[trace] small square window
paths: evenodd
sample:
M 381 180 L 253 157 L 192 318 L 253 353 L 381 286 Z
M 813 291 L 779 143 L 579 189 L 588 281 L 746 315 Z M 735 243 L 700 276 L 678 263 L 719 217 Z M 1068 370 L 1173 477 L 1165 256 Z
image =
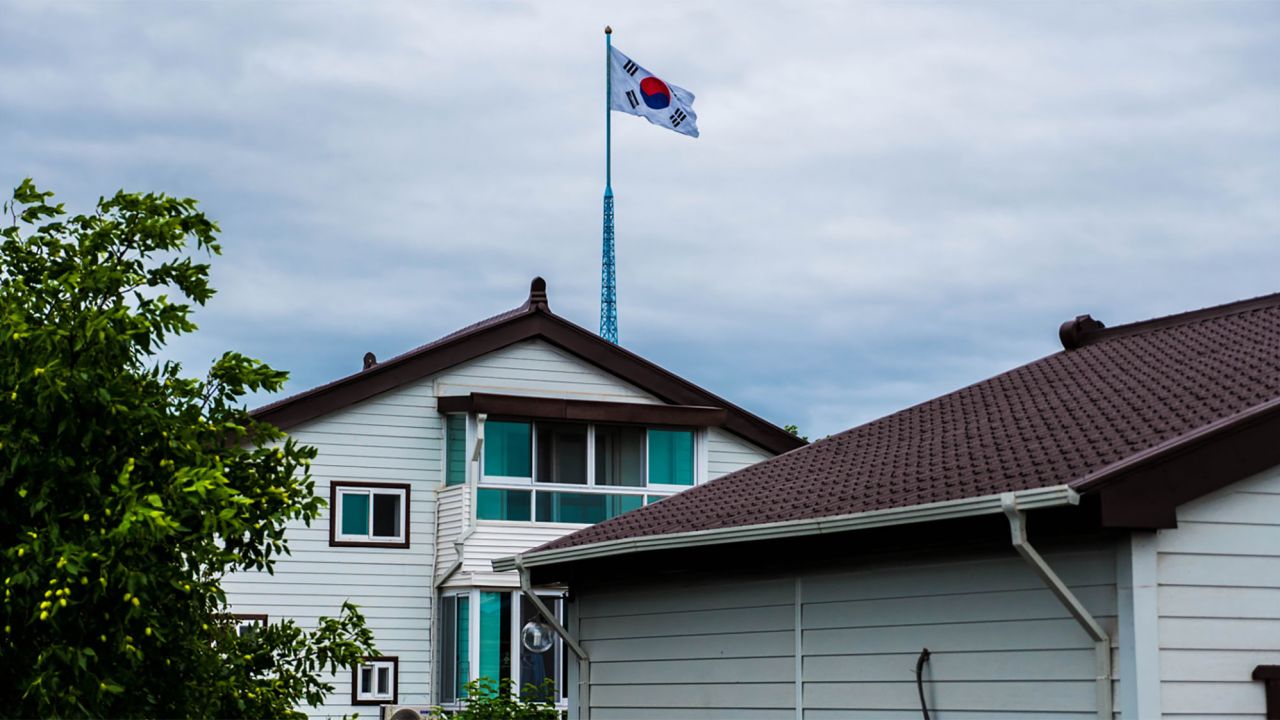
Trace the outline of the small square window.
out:
M 352 705 L 362 705 L 393 704 L 397 702 L 398 657 L 381 656 L 374 658 L 365 658 L 364 662 L 353 669 L 352 688 Z
M 409 485 L 399 484 L 348 483 L 334 482 L 331 489 L 330 545 L 409 547 L 408 519 L 409 499 Z

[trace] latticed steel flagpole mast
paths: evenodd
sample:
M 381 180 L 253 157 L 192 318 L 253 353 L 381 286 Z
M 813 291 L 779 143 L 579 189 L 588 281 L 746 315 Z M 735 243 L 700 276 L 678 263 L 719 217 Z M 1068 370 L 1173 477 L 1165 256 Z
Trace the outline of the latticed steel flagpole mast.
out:
M 616 344 L 618 343 L 614 223 L 614 200 L 611 185 L 611 113 L 610 109 L 611 91 L 610 65 L 611 61 L 611 27 L 605 26 L 606 42 L 606 184 L 603 200 L 603 221 L 600 320 L 599 335 L 605 339 Z

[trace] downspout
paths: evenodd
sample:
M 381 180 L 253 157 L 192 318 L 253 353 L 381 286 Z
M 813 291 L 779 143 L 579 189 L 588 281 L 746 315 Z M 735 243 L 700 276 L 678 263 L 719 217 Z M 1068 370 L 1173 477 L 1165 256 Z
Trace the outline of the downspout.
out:
M 1097 715 L 1100 720 L 1112 720 L 1113 711 L 1112 692 L 1111 643 L 1108 634 L 1031 544 L 1027 540 L 1025 513 L 1018 508 L 1016 494 L 1004 492 L 1001 496 L 1001 507 L 1009 522 L 1013 547 L 1089 636 L 1094 641 L 1096 677 Z
M 453 542 L 455 553 L 455 559 L 449 568 L 433 585 L 437 590 L 446 582 L 462 567 L 464 558 L 464 546 L 466 541 L 476 530 L 473 514 L 475 506 L 474 496 L 476 491 L 476 481 L 479 476 L 480 468 L 479 463 L 483 452 L 484 430 L 487 415 L 481 413 L 477 418 L 477 436 L 471 459 L 472 472 L 468 478 L 464 511 L 467 523 L 463 530 Z
M 518 554 L 514 557 L 515 568 L 519 575 L 521 593 L 536 608 L 538 612 L 553 628 L 570 647 L 579 660 L 579 719 L 590 720 L 590 659 L 585 650 L 561 623 L 539 597 L 531 588 L 528 569 L 524 566 L 522 556 Z

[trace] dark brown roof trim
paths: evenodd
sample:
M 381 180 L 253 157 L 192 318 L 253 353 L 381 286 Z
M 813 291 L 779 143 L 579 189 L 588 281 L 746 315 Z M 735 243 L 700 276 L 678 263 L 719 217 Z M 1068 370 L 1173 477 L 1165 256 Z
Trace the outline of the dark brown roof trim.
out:
M 508 416 L 579 421 L 703 427 L 722 426 L 727 418 L 727 412 L 722 408 L 698 406 L 609 402 L 477 393 L 462 396 L 437 397 L 437 407 L 441 413 L 475 412 L 498 416 Z
M 540 317 L 547 322 L 542 338 L 649 392 L 665 402 L 684 405 L 718 407 L 728 411 L 723 428 L 771 452 L 779 454 L 804 446 L 807 442 L 747 411 L 620 347 L 553 314 L 548 313 Z
M 255 410 L 254 417 L 286 429 L 521 341 L 538 338 L 555 345 L 652 394 L 664 402 L 679 405 L 721 408 L 727 413 L 721 427 L 777 455 L 805 445 L 805 441 L 621 347 L 607 341 L 549 311 L 545 283 L 538 277 L 532 285 L 529 301 L 521 307 L 478 323 L 414 350 L 382 362 L 360 372 Z
M 443 344 L 427 346 L 419 353 L 405 355 L 377 364 L 366 370 L 257 409 L 253 413 L 255 417 L 286 430 L 307 421 L 350 405 L 531 337 L 538 316 L 523 314 L 510 321 L 485 327 Z
M 1107 327 L 1087 314 L 1063 323 L 1059 330 L 1059 337 L 1065 350 L 1072 350 L 1104 340 L 1175 326 L 1191 322 L 1272 307 L 1280 300 L 1280 292 L 1225 304 L 1113 327 Z
M 1081 493 L 1099 493 L 1102 502 L 1101 519 L 1103 527 L 1156 529 L 1176 527 L 1176 509 L 1179 505 L 1280 464 L 1280 444 L 1274 441 L 1280 434 L 1280 398 L 1276 398 L 1173 439 L 1094 472 L 1070 485 Z

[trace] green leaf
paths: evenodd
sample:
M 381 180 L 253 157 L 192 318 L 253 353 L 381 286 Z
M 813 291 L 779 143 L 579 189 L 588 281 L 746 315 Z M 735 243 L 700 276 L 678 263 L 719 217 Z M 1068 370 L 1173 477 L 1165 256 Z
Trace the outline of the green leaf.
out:
M 316 450 L 291 442 L 277 428 L 256 422 L 243 408 L 245 393 L 279 389 L 287 375 L 235 352 L 224 353 L 202 378 L 163 358 L 169 340 L 195 331 L 190 309 L 214 297 L 205 260 L 220 253 L 217 225 L 200 212 L 197 202 L 156 193 L 116 192 L 87 213 L 72 215 L 28 178 L 14 190 L 0 239 L 0 479 L 8 500 L 0 504 L 0 527 L 12 540 L 0 553 L 9 631 L 0 636 L 0 658 L 6 670 L 0 696 L 6 717 L 299 717 L 299 704 L 319 704 L 332 690 L 331 675 L 377 652 L 363 618 L 351 605 L 307 631 L 286 620 L 240 638 L 230 623 L 222 578 L 239 569 L 272 570 L 278 554 L 289 552 L 285 528 L 293 520 L 311 524 L 323 506 L 308 472 Z

